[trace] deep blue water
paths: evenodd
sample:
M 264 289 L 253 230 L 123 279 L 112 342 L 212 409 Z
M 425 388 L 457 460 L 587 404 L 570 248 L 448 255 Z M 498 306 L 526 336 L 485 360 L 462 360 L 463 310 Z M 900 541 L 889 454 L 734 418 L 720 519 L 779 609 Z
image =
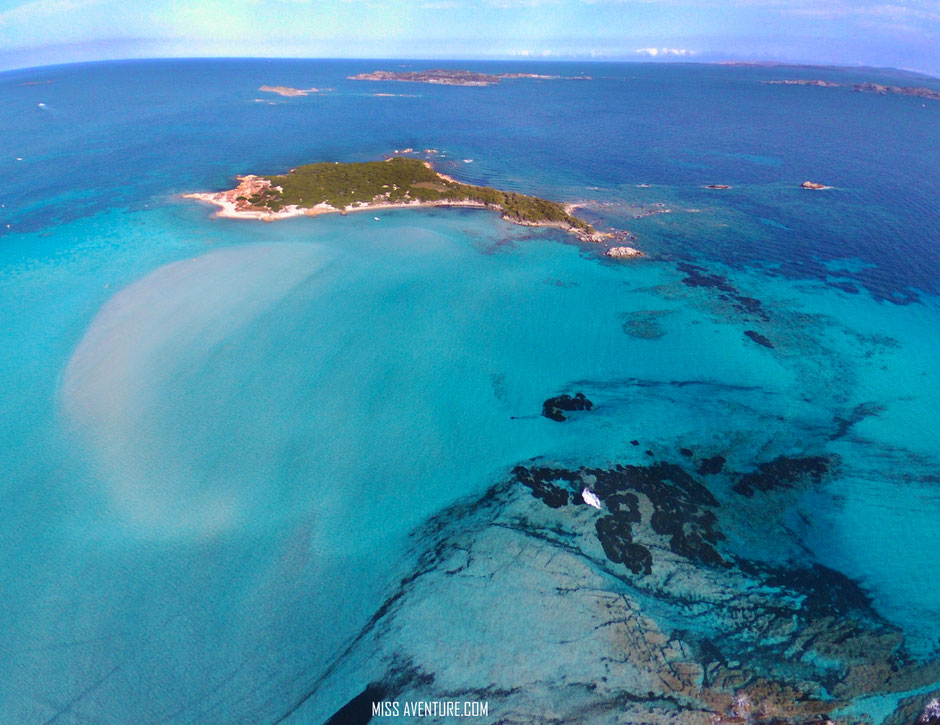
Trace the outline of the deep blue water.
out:
M 939 488 L 940 102 L 759 82 L 794 77 L 869 80 L 863 73 L 701 65 L 538 64 L 537 71 L 591 80 L 510 80 L 485 88 L 355 82 L 345 76 L 402 62 L 198 60 L 88 64 L 0 73 L 0 171 L 7 180 L 0 200 L 0 722 L 321 722 L 372 683 L 399 698 L 489 700 L 490 720 L 604 721 L 618 711 L 630 722 L 710 722 L 744 696 L 760 711 L 810 723 L 808 701 L 839 722 L 857 716 L 899 724 L 940 686 Z M 630 230 L 648 259 L 619 265 L 556 231 L 524 229 L 473 209 L 413 210 L 260 223 L 217 219 L 180 193 L 228 188 L 238 173 L 277 173 L 305 162 L 374 160 L 406 147 L 428 150 L 437 168 L 462 180 L 578 203 L 595 226 Z M 558 424 L 539 414 L 546 398 L 582 391 L 596 406 Z M 609 547 L 631 539 L 652 561 L 636 571 Z M 288 99 L 257 91 L 261 84 L 327 89 Z M 583 484 L 603 495 L 604 512 L 573 504 Z M 460 64 L 490 72 L 532 71 L 525 63 Z M 535 493 L 566 491 L 569 503 L 556 509 L 530 494 Z M 798 188 L 807 179 L 834 187 L 818 193 Z M 929 79 L 897 78 L 895 84 L 940 86 Z

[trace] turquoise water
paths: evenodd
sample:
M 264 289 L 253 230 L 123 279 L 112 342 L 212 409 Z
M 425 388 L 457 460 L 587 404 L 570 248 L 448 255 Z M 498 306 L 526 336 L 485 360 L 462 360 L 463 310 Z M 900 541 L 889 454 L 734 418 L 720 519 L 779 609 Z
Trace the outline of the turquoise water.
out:
M 742 693 L 772 713 L 804 697 L 881 721 L 913 693 L 926 699 L 940 681 L 940 592 L 933 567 L 940 545 L 937 449 L 940 412 L 937 263 L 940 104 L 823 89 L 760 85 L 788 71 L 697 66 L 558 65 L 559 74 L 589 73 L 592 81 L 511 81 L 486 89 L 355 83 L 343 78 L 372 64 L 294 61 L 187 61 L 89 65 L 4 73 L 1 171 L 14 182 L 0 196 L 0 412 L 0 654 L 0 720 L 14 722 L 322 722 L 373 682 L 401 699 L 488 699 L 491 720 L 597 719 L 622 711 L 629 721 L 688 722 L 731 711 Z M 237 173 L 282 170 L 306 161 L 373 159 L 405 146 L 432 150 L 438 168 L 463 180 L 580 202 L 595 224 L 629 229 L 650 258 L 618 264 L 556 231 L 518 227 L 476 210 L 412 210 L 260 223 L 213 219 L 209 208 L 178 198 L 181 192 L 225 188 Z M 699 509 L 643 493 L 641 519 L 660 506 L 690 531 L 716 511 L 720 567 L 635 522 L 633 538 L 652 553 L 652 571 L 638 573 L 609 558 L 595 529 L 600 514 L 583 506 L 548 508 L 510 471 L 519 464 L 569 471 L 571 495 L 623 464 L 655 476 L 655 462 L 682 467 L 716 498 Z M 767 490 L 741 494 L 740 477 L 779 458 L 825 457 L 822 476 L 779 475 Z M 582 391 L 595 407 L 558 424 L 540 415 L 546 398 Z M 322 95 L 256 100 L 261 83 L 332 88 Z M 676 662 L 699 675 L 664 681 L 657 668 Z M 796 188 L 807 177 L 836 187 L 816 194 Z M 697 470 L 713 455 L 727 459 L 717 474 Z M 731 183 L 727 192 L 702 190 L 707 183 Z

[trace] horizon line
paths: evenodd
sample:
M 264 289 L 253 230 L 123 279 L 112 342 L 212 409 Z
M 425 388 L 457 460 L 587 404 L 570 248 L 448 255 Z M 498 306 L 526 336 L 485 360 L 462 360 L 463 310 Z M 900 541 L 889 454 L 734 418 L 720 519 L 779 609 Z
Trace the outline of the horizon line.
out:
M 434 63 L 439 62 L 509 62 L 527 64 L 572 63 L 654 65 L 694 65 L 810 68 L 836 70 L 858 70 L 887 71 L 920 76 L 934 80 L 940 80 L 940 74 L 918 69 L 893 66 L 881 66 L 861 63 L 853 65 L 790 60 L 742 60 L 730 58 L 725 60 L 694 60 L 687 56 L 671 58 L 572 56 L 537 56 L 503 55 L 468 57 L 464 56 L 418 57 L 391 56 L 383 57 L 321 56 L 225 56 L 221 55 L 187 56 L 166 56 L 108 58 L 91 60 L 80 60 L 49 64 L 17 66 L 0 69 L 0 76 L 10 73 L 87 65 L 165 61 L 381 61 Z

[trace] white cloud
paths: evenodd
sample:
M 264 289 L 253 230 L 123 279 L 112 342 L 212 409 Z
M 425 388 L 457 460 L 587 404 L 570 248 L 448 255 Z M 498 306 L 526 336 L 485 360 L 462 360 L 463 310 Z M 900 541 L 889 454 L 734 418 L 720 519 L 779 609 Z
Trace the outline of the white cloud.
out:
M 682 48 L 662 48 L 651 47 L 636 49 L 636 54 L 649 57 L 670 56 L 678 57 L 687 56 L 691 56 L 695 54 L 694 50 Z

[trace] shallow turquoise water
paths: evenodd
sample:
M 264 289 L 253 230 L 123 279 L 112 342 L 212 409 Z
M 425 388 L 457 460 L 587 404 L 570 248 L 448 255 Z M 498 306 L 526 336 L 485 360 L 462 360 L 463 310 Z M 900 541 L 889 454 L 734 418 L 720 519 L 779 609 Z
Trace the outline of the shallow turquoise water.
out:
M 596 66 L 593 81 L 506 84 L 491 90 L 413 87 L 417 98 L 376 98 L 343 78 L 352 65 L 250 62 L 220 81 L 218 65 L 193 62 L 90 66 L 3 74 L 0 91 L 13 110 L 1 128 L 13 154 L 0 167 L 20 182 L 4 196 L 0 281 L 0 412 L 0 597 L 0 719 L 13 721 L 270 722 L 289 712 L 301 721 L 321 721 L 380 674 L 379 661 L 354 648 L 401 581 L 412 577 L 430 540 L 426 522 L 483 493 L 531 458 L 569 467 L 685 461 L 679 449 L 726 457 L 729 470 L 748 471 L 779 456 L 837 455 L 840 465 L 826 480 L 779 497 L 741 499 L 730 474 L 708 479 L 708 487 L 729 513 L 721 550 L 729 559 L 785 568 L 821 563 L 855 582 L 916 662 L 933 664 L 940 646 L 940 592 L 931 569 L 940 545 L 936 430 L 940 430 L 935 250 L 929 244 L 940 222 L 935 200 L 937 112 L 906 99 L 782 89 L 768 110 L 767 70 Z M 651 259 L 619 265 L 554 231 L 515 227 L 484 211 L 414 210 L 261 223 L 210 219 L 210 209 L 172 195 L 227 185 L 236 171 L 276 170 L 308 160 L 373 158 L 408 145 L 440 150 L 442 169 L 464 180 L 596 203 L 585 211 L 600 224 L 630 228 Z M 388 627 L 373 652 L 412 647 L 427 654 L 442 631 L 462 642 L 513 641 L 526 626 L 553 637 L 551 588 L 538 583 L 518 603 L 544 612 L 545 632 L 532 622 L 504 623 L 502 633 L 434 624 L 448 606 L 473 612 L 514 595 L 495 584 L 474 603 L 401 598 L 397 617 L 413 616 L 427 628 Z M 652 617 L 695 631 L 719 633 L 722 619 L 705 612 L 689 623 L 627 574 L 604 585 L 625 588 Z M 597 407 L 560 425 L 539 414 L 546 397 L 579 390 Z M 258 81 L 336 86 L 332 95 L 254 103 Z M 489 677 L 477 657 L 442 662 L 438 677 Z M 812 154 L 779 107 L 819 119 Z M 689 283 L 689 260 L 733 285 L 735 292 Z M 756 114 L 741 134 L 727 135 L 729 98 Z M 588 643 L 565 651 L 568 664 L 541 676 L 547 682 L 596 654 Z M 863 694 L 889 714 L 898 699 L 874 683 Z M 839 136 L 850 121 L 866 153 L 846 155 Z M 813 195 L 794 188 L 806 175 L 833 183 L 832 191 Z M 694 129 L 683 120 L 690 93 L 708 112 Z M 916 686 L 882 686 L 894 692 L 931 691 L 929 670 Z M 734 184 L 726 195 L 698 188 L 718 180 Z M 739 308 L 734 296 L 760 299 L 760 312 Z M 894 123 L 890 145 L 870 135 Z M 745 337 L 745 329 L 767 337 L 773 349 Z M 53 80 L 46 86 L 18 86 L 36 76 Z M 412 127 L 416 112 L 430 119 L 422 131 Z M 500 660 L 533 658 L 518 648 Z M 582 132 L 557 145 L 572 123 Z M 648 208 L 672 211 L 633 219 Z M 594 94 L 591 115 L 577 111 Z M 507 568 L 521 559 L 507 547 Z

